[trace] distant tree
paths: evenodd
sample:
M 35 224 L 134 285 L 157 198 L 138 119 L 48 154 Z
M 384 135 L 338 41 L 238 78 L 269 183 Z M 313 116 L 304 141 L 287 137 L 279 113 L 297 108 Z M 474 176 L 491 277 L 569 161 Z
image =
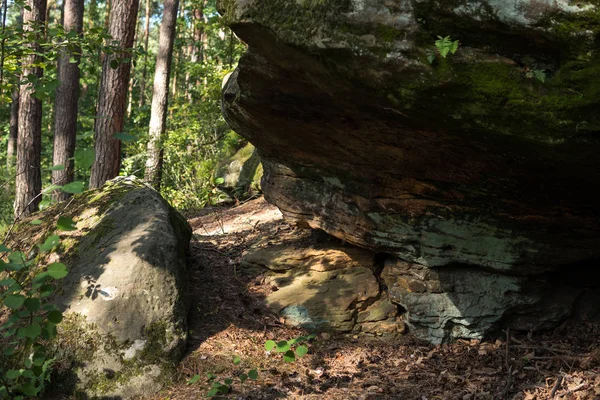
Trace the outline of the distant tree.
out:
M 144 34 L 143 32 L 143 47 L 144 51 L 143 60 L 143 69 L 142 76 L 140 82 L 140 89 L 139 106 L 142 107 L 145 105 L 145 97 L 147 74 L 147 56 L 149 41 L 150 24 L 151 10 L 151 4 L 150 0 L 146 0 L 145 5 Z
M 16 218 L 22 215 L 28 215 L 37 210 L 41 197 L 41 137 L 42 115 L 42 101 L 34 96 L 34 81 L 42 76 L 42 68 L 38 65 L 41 50 L 39 44 L 43 38 L 44 26 L 46 11 L 46 0 L 28 0 L 24 8 L 23 17 L 24 30 L 38 32 L 38 39 L 27 42 L 32 51 L 22 61 L 22 81 L 27 80 L 27 83 L 22 83 L 20 91 L 18 127 L 17 150 L 17 168 L 15 201 L 14 214 Z
M 91 170 L 90 188 L 96 188 L 101 186 L 108 180 L 118 176 L 120 165 L 121 141 L 113 136 L 122 132 L 124 125 L 124 119 L 126 110 L 127 90 L 131 65 L 131 49 L 133 45 L 139 1 L 135 0 L 113 0 L 111 6 L 108 32 L 122 51 L 121 54 L 115 53 L 105 55 L 102 68 L 102 76 L 100 85 L 94 137 L 95 141 L 95 160 Z
M 11 96 L 11 105 L 9 125 L 9 133 L 7 147 L 7 169 L 14 165 L 17 149 L 18 123 L 20 88 L 18 84 L 13 89 Z M 16 20 L 16 25 L 17 29 L 22 28 L 23 10 L 22 8 Z M 5 24 L 6 12 L 6 2 L 5 4 L 3 18 L 3 24 Z M 6 41 L 6 38 L 2 39 Z
M 76 140 L 80 73 L 79 66 L 79 49 L 70 52 L 65 49 L 61 51 L 58 61 L 58 77 L 59 85 L 57 89 L 55 103 L 55 125 L 53 159 L 53 166 L 63 165 L 64 169 L 52 171 L 52 184 L 63 185 L 74 181 L 74 155 Z M 80 35 L 83 27 L 84 0 L 65 0 L 63 7 L 63 25 L 66 32 L 73 31 Z M 70 195 L 59 190 L 52 195 L 57 202 L 65 199 Z
M 160 184 L 162 176 L 163 152 L 163 143 L 165 135 L 169 92 L 169 86 L 172 60 L 173 46 L 176 28 L 178 7 L 179 0 L 164 0 L 164 6 L 163 17 L 160 29 L 159 44 L 156 62 L 149 132 L 149 140 L 147 148 L 147 159 L 145 171 L 145 179 L 149 182 L 158 190 L 160 189 Z

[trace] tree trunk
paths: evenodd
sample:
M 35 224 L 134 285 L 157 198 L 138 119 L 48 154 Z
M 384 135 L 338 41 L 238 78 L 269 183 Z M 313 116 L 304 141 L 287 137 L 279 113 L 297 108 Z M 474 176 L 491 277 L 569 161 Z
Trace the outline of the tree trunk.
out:
M 9 168 L 14 164 L 17 147 L 18 123 L 19 101 L 19 87 L 20 86 L 16 85 L 12 92 L 11 100 L 12 100 L 11 106 L 10 123 L 9 135 L 8 139 L 7 152 L 7 167 Z
M 19 109 L 20 87 L 18 83 L 16 83 L 11 95 L 11 110 L 9 127 L 9 134 L 7 146 L 7 169 L 14 165 L 17 149 L 17 145 Z M 17 17 L 16 25 L 19 29 L 22 27 L 23 13 L 23 7 Z
M 145 172 L 145 179 L 152 184 L 155 189 L 159 191 L 162 174 L 163 150 L 163 144 L 165 136 L 168 103 L 170 74 L 178 8 L 178 0 L 164 0 L 164 12 L 162 22 L 160 28 L 159 45 L 156 64 L 149 131 L 149 140 L 147 150 L 148 155 Z
M 55 101 L 55 127 L 53 161 L 53 166 L 64 165 L 64 170 L 52 171 L 52 184 L 63 185 L 74 181 L 74 163 L 73 159 L 76 141 L 79 88 L 79 81 L 80 77 L 78 48 L 72 52 L 62 51 L 58 60 L 58 75 L 59 85 L 57 89 Z M 66 31 L 73 31 L 80 35 L 83 27 L 84 0 L 65 0 L 63 7 L 63 25 Z M 67 199 L 69 195 L 61 191 L 57 191 L 52 195 L 57 202 Z M 75 57 L 77 63 L 70 63 L 70 57 Z
M 106 0 L 106 4 L 105 17 L 104 26 L 107 31 L 109 28 L 110 20 L 111 8 L 111 0 Z
M 131 58 L 130 50 L 133 44 L 139 0 L 113 0 L 111 7 L 109 26 L 109 33 L 123 51 L 123 53 L 106 55 L 103 62 L 102 75 L 99 92 L 97 112 L 98 116 L 95 123 L 95 160 L 91 170 L 90 188 L 96 188 L 118 175 L 120 166 L 121 141 L 113 137 L 115 133 L 119 133 L 123 131 L 127 92 L 127 87 L 130 73 L 131 61 L 117 64 L 117 58 Z
M 42 102 L 34 97 L 34 86 L 30 83 L 24 83 L 20 89 L 17 148 L 17 165 L 16 188 L 14 211 L 15 218 L 28 215 L 36 211 L 41 198 L 40 194 L 41 190 L 41 137 L 42 115 Z M 32 23 L 42 26 L 46 13 L 46 0 L 28 0 L 26 4 L 28 9 L 24 9 L 23 16 L 24 30 L 32 29 L 27 24 Z M 41 68 L 31 66 L 41 61 L 39 56 L 33 54 L 24 58 L 22 62 L 22 80 L 31 74 L 41 78 L 43 72 Z M 40 52 L 39 40 L 28 42 L 35 52 Z
M 151 12 L 151 5 L 150 0 L 146 0 L 145 7 L 145 20 L 144 35 L 143 39 L 144 43 L 143 69 L 141 82 L 140 83 L 140 92 L 139 107 L 143 107 L 145 104 L 146 78 L 147 78 L 147 56 L 149 37 L 150 22 Z

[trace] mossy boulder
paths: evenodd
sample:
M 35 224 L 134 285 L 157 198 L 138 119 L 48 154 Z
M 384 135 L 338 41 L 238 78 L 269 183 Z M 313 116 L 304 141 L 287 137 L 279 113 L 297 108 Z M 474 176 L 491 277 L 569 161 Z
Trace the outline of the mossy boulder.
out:
M 191 235 L 191 229 L 185 220 L 154 190 L 134 178 L 118 178 L 106 183 L 102 188 L 77 195 L 70 200 L 53 206 L 29 218 L 43 220 L 43 225 L 31 226 L 26 219 L 17 229 L 12 245 L 16 248 L 32 245 L 47 236 L 59 216 L 67 216 L 76 222 L 77 230 L 65 232 L 60 230 L 61 244 L 48 259 L 54 261 L 59 259 L 69 267 L 69 275 L 62 281 L 53 301 L 64 311 L 65 319 L 58 326 L 58 335 L 55 345 L 56 370 L 52 382 L 54 391 L 86 398 L 131 398 L 156 392 L 169 380 L 185 348 L 187 335 L 186 266 L 186 252 Z
M 460 265 L 512 276 L 535 276 L 575 265 L 593 269 L 600 254 L 600 208 L 594 188 L 600 180 L 600 83 L 600 1 L 498 0 L 471 1 L 463 0 L 297 0 L 221 0 L 219 8 L 226 21 L 249 48 L 223 89 L 222 108 L 229 125 L 259 149 L 264 170 L 262 186 L 266 199 L 279 207 L 287 219 L 327 232 L 346 241 L 429 269 Z M 458 52 L 443 56 L 441 38 L 458 43 Z M 494 286 L 496 299 L 511 285 Z
M 231 196 L 238 199 L 244 199 L 255 193 L 260 193 L 261 189 L 260 182 L 262 177 L 263 171 L 258 152 L 252 144 L 248 143 L 233 155 L 219 162 L 215 172 L 215 179 L 221 179 L 224 181 L 218 186 Z

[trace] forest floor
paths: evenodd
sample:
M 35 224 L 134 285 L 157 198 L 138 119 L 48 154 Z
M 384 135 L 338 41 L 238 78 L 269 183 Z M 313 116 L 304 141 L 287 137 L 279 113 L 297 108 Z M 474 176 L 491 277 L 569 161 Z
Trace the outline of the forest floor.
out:
M 261 277 L 240 276 L 238 267 L 244 250 L 259 240 L 280 241 L 287 238 L 305 235 L 306 231 L 287 224 L 277 209 L 259 198 L 231 208 L 211 208 L 189 221 L 194 230 L 190 259 L 190 286 L 192 298 L 188 352 L 178 369 L 176 383 L 151 400 L 175 400 L 204 398 L 214 382 L 225 383 L 226 378 L 233 378 L 254 369 L 258 372 L 258 380 L 249 379 L 242 385 L 238 379 L 234 379 L 228 399 L 456 399 L 577 399 L 600 400 L 600 325 L 567 322 L 554 331 L 539 333 L 510 333 L 483 341 L 462 341 L 449 345 L 433 346 L 406 335 L 396 339 L 391 339 L 349 334 L 320 334 L 309 345 L 310 353 L 292 363 L 284 362 L 281 354 L 266 351 L 263 344 L 268 340 L 286 340 L 307 334 L 303 331 L 288 327 L 266 309 L 261 300 Z M 193 385 L 187 382 L 196 375 L 200 378 Z M 235 356 L 240 356 L 240 363 L 232 362 Z

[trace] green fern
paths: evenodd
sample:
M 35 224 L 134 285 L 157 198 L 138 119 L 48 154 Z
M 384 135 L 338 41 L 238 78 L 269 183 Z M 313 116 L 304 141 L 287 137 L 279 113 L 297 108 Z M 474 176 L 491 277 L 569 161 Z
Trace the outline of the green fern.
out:
M 452 41 L 450 36 L 442 37 L 438 35 L 438 40 L 436 40 L 435 45 L 440 55 L 445 58 L 450 54 L 455 54 L 458 49 L 460 44 L 458 40 Z

